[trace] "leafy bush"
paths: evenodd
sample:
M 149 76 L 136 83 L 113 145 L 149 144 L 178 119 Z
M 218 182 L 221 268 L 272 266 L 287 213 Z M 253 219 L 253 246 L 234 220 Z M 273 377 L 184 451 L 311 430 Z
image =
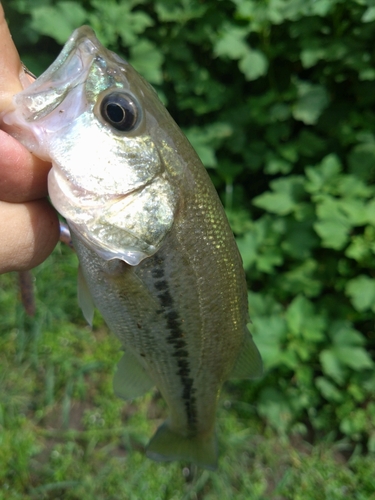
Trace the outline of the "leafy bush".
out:
M 56 56 L 59 47 L 78 24 L 89 23 L 106 46 L 128 59 L 155 87 L 207 166 L 226 208 L 242 254 L 250 288 L 249 299 L 254 336 L 265 360 L 266 374 L 263 380 L 249 388 L 243 383 L 236 384 L 240 397 L 253 399 L 260 415 L 281 432 L 310 428 L 314 431 L 347 436 L 375 451 L 374 349 L 375 275 L 375 111 L 375 54 L 373 50 L 375 7 L 372 0 L 205 0 L 159 0 L 65 1 L 39 0 L 32 2 L 15 0 L 4 3 L 11 29 L 24 61 L 37 74 Z

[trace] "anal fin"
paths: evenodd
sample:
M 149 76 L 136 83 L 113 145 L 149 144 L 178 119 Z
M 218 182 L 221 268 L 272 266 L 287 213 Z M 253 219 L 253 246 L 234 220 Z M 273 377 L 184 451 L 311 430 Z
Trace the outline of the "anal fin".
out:
M 246 332 L 244 338 L 244 343 L 238 358 L 234 367 L 232 371 L 229 376 L 229 378 L 246 378 L 253 379 L 261 377 L 263 374 L 263 365 L 261 357 L 257 347 L 256 346 L 249 331 L 246 328 Z

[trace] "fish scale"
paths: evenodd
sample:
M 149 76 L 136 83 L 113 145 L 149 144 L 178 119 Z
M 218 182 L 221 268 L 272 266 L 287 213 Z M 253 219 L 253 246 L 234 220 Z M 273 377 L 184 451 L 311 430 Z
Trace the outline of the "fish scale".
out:
M 80 263 L 78 295 L 86 320 L 92 321 L 94 307 L 98 308 L 109 327 L 121 340 L 124 351 L 114 378 L 114 391 L 125 399 L 135 398 L 156 385 L 169 407 L 169 417 L 159 428 L 147 447 L 148 456 L 157 460 L 188 460 L 208 469 L 216 468 L 215 412 L 222 385 L 229 377 L 256 378 L 263 372 L 259 353 L 246 326 L 248 320 L 246 283 L 240 255 L 220 201 L 205 169 L 191 146 L 157 97 L 156 93 L 130 65 L 102 46 L 90 28 L 82 27 L 73 33 L 55 62 L 29 87 L 14 97 L 15 109 L 2 116 L 3 127 L 41 158 L 51 160 L 53 166 L 49 176 L 49 192 L 52 203 L 67 220 Z

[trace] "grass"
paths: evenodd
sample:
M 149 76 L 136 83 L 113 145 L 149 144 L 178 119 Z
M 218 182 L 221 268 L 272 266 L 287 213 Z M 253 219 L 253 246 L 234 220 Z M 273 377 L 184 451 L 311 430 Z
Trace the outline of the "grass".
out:
M 194 500 L 198 499 L 275 500 L 340 500 L 347 498 L 358 500 L 375 499 L 375 469 L 373 457 L 354 453 L 349 460 L 337 444 L 322 441 L 311 445 L 301 436 L 280 436 L 264 425 L 257 415 L 255 407 L 237 392 L 224 392 L 218 414 L 218 431 L 221 454 L 219 472 L 202 471 L 180 463 L 160 464 L 151 461 L 144 456 L 145 444 L 166 415 L 166 406 L 156 390 L 134 402 L 126 403 L 113 396 L 112 379 L 116 364 L 121 355 L 118 341 L 106 328 L 99 316 L 95 317 L 93 331 L 87 327 L 78 308 L 76 298 L 76 257 L 69 249 L 58 247 L 50 258 L 34 272 L 37 301 L 36 317 L 28 318 L 19 302 L 16 274 L 0 276 L 0 500 L 30 499 L 105 500 Z

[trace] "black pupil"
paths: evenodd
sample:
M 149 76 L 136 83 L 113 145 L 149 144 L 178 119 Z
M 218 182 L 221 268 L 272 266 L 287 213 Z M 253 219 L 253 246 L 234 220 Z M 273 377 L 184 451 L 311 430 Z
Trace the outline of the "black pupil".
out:
M 130 131 L 136 125 L 138 116 L 138 109 L 132 97 L 123 93 L 114 92 L 105 96 L 101 104 L 100 109 L 102 117 L 106 121 L 116 129 L 122 131 Z
M 115 123 L 119 123 L 123 121 L 125 117 L 125 110 L 118 104 L 108 104 L 106 109 L 108 117 Z

